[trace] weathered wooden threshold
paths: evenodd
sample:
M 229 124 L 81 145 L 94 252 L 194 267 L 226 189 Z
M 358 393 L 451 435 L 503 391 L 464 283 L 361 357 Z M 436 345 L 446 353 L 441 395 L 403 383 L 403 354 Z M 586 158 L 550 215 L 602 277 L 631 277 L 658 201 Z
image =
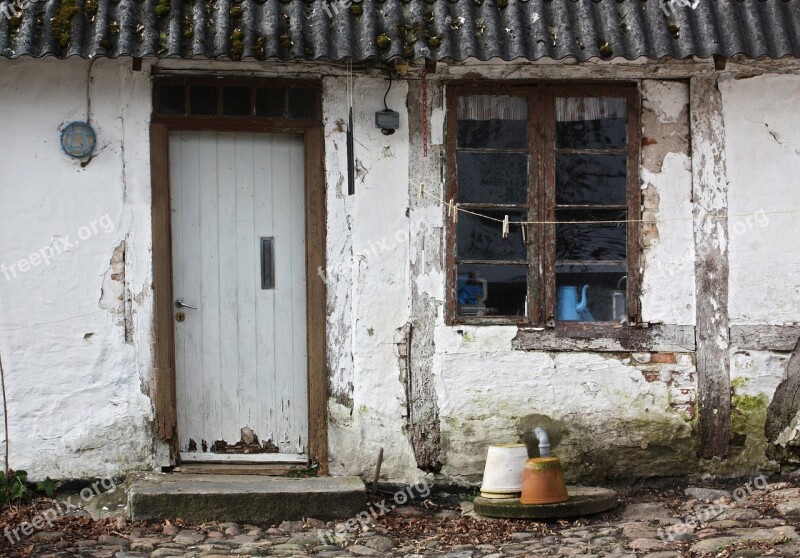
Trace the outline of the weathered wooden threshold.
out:
M 251 475 L 274 476 L 287 476 L 290 472 L 303 470 L 305 467 L 300 465 L 280 463 L 254 463 L 242 464 L 220 463 L 185 463 L 173 469 L 172 473 L 179 474 L 229 475 Z
M 304 454 L 267 453 L 247 454 L 224 454 L 205 452 L 181 452 L 181 463 L 243 463 L 247 464 L 252 463 L 277 463 L 306 464 L 308 461 L 308 456 Z
M 555 328 L 520 328 L 517 334 L 512 341 L 512 348 L 517 350 L 536 351 L 580 351 L 603 352 L 692 352 L 696 350 L 694 326 L 668 325 L 659 324 L 646 327 L 635 327 L 612 324 L 571 323 L 558 323 Z

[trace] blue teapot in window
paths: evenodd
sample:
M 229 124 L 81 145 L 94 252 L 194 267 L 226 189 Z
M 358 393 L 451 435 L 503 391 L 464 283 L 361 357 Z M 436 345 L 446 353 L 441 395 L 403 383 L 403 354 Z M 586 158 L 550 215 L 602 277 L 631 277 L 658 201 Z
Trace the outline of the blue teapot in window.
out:
M 557 288 L 557 292 L 556 313 L 558 321 L 581 321 L 590 322 L 594 320 L 587 308 L 588 305 L 587 292 L 589 285 L 583 285 L 580 302 L 578 299 L 578 287 L 574 286 L 563 286 Z

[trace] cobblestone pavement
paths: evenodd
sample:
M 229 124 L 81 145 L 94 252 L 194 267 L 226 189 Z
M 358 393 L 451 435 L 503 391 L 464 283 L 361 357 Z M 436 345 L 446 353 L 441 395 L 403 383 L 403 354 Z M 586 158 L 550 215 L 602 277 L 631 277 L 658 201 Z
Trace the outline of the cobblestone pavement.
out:
M 89 540 L 76 540 L 64 533 L 42 530 L 11 547 L 0 547 L 1 556 L 120 558 L 297 556 L 306 557 L 364 556 L 466 558 L 499 558 L 509 556 L 541 556 L 663 558 L 707 556 L 749 558 L 764 556 L 800 557 L 800 539 L 796 527 L 800 518 L 800 490 L 795 483 L 770 483 L 761 488 L 752 484 L 729 485 L 727 490 L 698 487 L 644 490 L 634 494 L 621 492 L 623 503 L 615 512 L 592 518 L 547 523 L 490 521 L 476 518 L 467 500 L 457 510 L 435 505 L 433 511 L 405 506 L 356 532 L 335 533 L 337 525 L 313 519 L 284 522 L 276 526 L 260 526 L 229 523 L 194 526 L 128 524 L 120 518 L 113 533 Z M 452 544 L 466 538 L 470 544 Z

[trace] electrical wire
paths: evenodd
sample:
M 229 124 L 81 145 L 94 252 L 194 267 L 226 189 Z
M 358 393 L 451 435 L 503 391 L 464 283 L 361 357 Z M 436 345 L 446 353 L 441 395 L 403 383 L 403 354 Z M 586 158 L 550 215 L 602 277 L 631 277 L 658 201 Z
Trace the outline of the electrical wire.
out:
M 388 111 L 389 109 L 387 105 L 387 97 L 391 89 L 393 79 L 391 70 L 389 70 L 389 85 L 386 91 L 383 99 L 385 110 Z
M 87 72 L 86 97 L 86 106 L 87 112 L 86 119 L 86 123 L 89 124 L 91 123 L 91 98 L 90 94 L 91 78 L 92 70 L 94 65 L 100 57 L 96 56 L 97 57 L 93 58 L 89 64 Z

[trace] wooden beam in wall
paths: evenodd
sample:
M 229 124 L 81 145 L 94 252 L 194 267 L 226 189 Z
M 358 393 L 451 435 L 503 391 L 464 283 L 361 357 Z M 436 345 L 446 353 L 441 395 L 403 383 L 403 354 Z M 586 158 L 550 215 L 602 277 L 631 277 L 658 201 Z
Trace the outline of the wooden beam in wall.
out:
M 308 375 L 309 443 L 308 454 L 310 459 L 320 464 L 319 474 L 328 474 L 327 402 L 328 398 L 328 374 L 326 350 L 326 319 L 327 313 L 326 286 L 317 270 L 325 270 L 326 224 L 326 209 L 324 163 L 324 138 L 322 126 L 306 129 L 305 138 L 306 224 L 307 325 L 308 347 Z
M 168 139 L 167 125 L 155 123 L 150 126 L 152 201 L 152 246 L 154 323 L 153 333 L 154 376 L 152 385 L 157 434 L 160 439 L 170 444 L 172 457 L 177 456 L 177 419 L 175 399 L 174 345 L 172 316 L 171 245 L 171 218 L 169 186 Z
M 692 143 L 693 225 L 696 255 L 695 259 L 697 363 L 698 383 L 697 410 L 701 445 L 700 453 L 703 458 L 722 457 L 727 455 L 731 432 L 731 411 L 728 298 L 728 277 L 729 273 L 728 242 L 727 178 L 725 156 L 725 141 L 721 96 L 717 82 L 717 76 L 712 74 L 690 78 L 690 120 Z

